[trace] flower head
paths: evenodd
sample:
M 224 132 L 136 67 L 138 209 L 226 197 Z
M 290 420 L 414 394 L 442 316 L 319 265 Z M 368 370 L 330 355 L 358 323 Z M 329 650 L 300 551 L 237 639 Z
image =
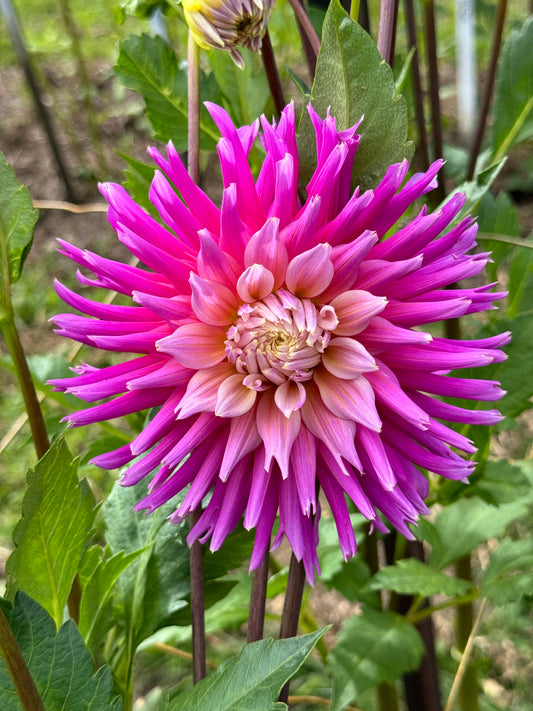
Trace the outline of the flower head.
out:
M 227 50 L 237 65 L 242 68 L 245 66 L 242 56 L 236 48 L 241 45 L 257 53 L 260 52 L 262 38 L 265 32 L 276 0 L 210 0 L 206 2 L 199 0 L 183 0 L 184 16 L 197 44 L 206 49 L 214 48 Z
M 80 283 L 127 294 L 136 305 L 122 306 L 93 302 L 58 284 L 58 292 L 67 303 L 92 318 L 66 314 L 54 317 L 59 333 L 97 348 L 136 354 L 131 360 L 101 369 L 80 365 L 76 378 L 52 381 L 56 387 L 90 401 L 117 397 L 68 417 L 72 425 L 83 425 L 159 406 L 159 410 L 133 442 L 94 460 L 100 467 L 128 466 L 121 483 L 131 486 L 151 473 L 150 493 L 136 507 L 153 511 L 189 485 L 187 494 L 170 521 L 180 521 L 211 495 L 188 541 L 210 539 L 210 549 L 217 549 L 244 514 L 244 527 L 256 529 L 251 568 L 257 567 L 269 547 L 274 521 L 280 514 L 276 545 L 285 535 L 298 559 L 303 559 L 309 580 L 317 567 L 318 489 L 322 489 L 338 528 L 340 546 L 346 559 L 357 550 L 345 494 L 378 530 L 387 530 L 380 514 L 406 537 L 413 537 L 408 526 L 424 512 L 429 483 L 419 467 L 452 479 L 464 480 L 476 465 L 457 453 L 473 454 L 473 443 L 441 421 L 489 425 L 501 419 L 496 410 L 464 409 L 443 400 L 447 396 L 492 402 L 503 394 L 496 382 L 450 376 L 452 369 L 480 366 L 505 358 L 499 348 L 507 343 L 510 335 L 467 341 L 435 337 L 419 326 L 488 309 L 504 295 L 488 286 L 447 289 L 452 283 L 480 273 L 488 255 L 473 252 L 477 225 L 468 217 L 451 226 L 466 198 L 456 194 L 439 211 L 429 215 L 425 209 L 401 227 L 394 227 L 412 202 L 434 187 L 441 161 L 406 181 L 407 162 L 391 166 L 376 190 L 351 194 L 350 179 L 358 139 L 354 129 L 337 131 L 334 117 L 321 118 L 309 108 L 316 135 L 317 164 L 302 205 L 298 193 L 298 156 L 293 105 L 286 107 L 278 125 L 261 120 L 266 157 L 255 181 L 247 159 L 260 123 L 236 129 L 223 108 L 210 104 L 209 109 L 222 134 L 218 147 L 224 187 L 220 209 L 190 178 L 171 142 L 165 157 L 153 148 L 149 151 L 158 167 L 149 193 L 165 227 L 137 206 L 121 186 L 106 183 L 101 189 L 109 204 L 108 217 L 120 240 L 147 268 L 129 266 L 61 242 L 62 252 L 95 275 L 93 279 L 78 273 Z

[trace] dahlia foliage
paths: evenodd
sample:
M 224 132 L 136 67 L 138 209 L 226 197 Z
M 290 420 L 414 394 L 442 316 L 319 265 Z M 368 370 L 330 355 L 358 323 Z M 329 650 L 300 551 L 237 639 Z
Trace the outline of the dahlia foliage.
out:
M 451 226 L 464 204 L 464 195 L 454 195 L 439 211 L 429 215 L 424 207 L 411 222 L 395 226 L 412 203 L 434 187 L 441 161 L 406 181 L 407 161 L 391 166 L 376 190 L 351 194 L 350 179 L 359 137 L 353 128 L 338 132 L 334 118 L 309 111 L 316 134 L 317 165 L 303 203 L 298 190 L 298 156 L 293 105 L 287 107 L 277 125 L 260 118 L 265 159 L 255 181 L 247 157 L 259 131 L 259 122 L 236 129 L 225 110 L 213 104 L 207 106 L 222 135 L 218 148 L 224 188 L 220 209 L 191 179 L 171 142 L 165 158 L 155 149 L 148 149 L 157 166 L 149 195 L 165 226 L 143 211 L 118 184 L 104 184 L 101 189 L 109 204 L 109 219 L 120 241 L 147 267 L 126 265 L 61 242 L 61 252 L 94 274 L 94 279 L 78 273 L 79 283 L 127 294 L 136 305 L 122 306 L 93 302 L 58 284 L 58 292 L 69 305 L 93 318 L 64 313 L 54 318 L 60 334 L 103 350 L 136 354 L 131 360 L 100 369 L 85 365 L 76 368 L 77 378 L 52 381 L 56 387 L 91 402 L 119 396 L 69 416 L 70 424 L 80 426 L 152 408 L 160 409 L 132 443 L 92 460 L 102 468 L 128 467 L 121 482 L 128 487 L 151 475 L 150 492 L 136 507 L 151 512 L 187 487 L 187 494 L 170 520 L 177 523 L 204 503 L 205 507 L 188 540 L 208 540 L 215 551 L 244 514 L 244 527 L 256 529 L 251 568 L 256 568 L 269 547 L 277 514 L 280 523 L 274 546 L 286 536 L 297 558 L 303 560 L 310 581 L 318 564 L 316 549 L 320 489 L 330 506 L 345 559 L 355 554 L 356 545 L 345 494 L 378 531 L 386 530 L 380 514 L 406 537 L 412 537 L 409 527 L 426 508 L 428 480 L 418 467 L 454 480 L 465 480 L 476 465 L 456 452 L 472 455 L 473 443 L 443 423 L 492 424 L 501 418 L 496 410 L 465 409 L 442 401 L 441 395 L 490 402 L 504 394 L 495 382 L 450 376 L 452 369 L 482 366 L 505 358 L 499 348 L 508 342 L 509 334 L 469 342 L 431 336 L 421 325 L 486 310 L 504 295 L 488 286 L 447 289 L 452 283 L 480 274 L 488 254 L 474 253 L 476 224 L 468 217 Z

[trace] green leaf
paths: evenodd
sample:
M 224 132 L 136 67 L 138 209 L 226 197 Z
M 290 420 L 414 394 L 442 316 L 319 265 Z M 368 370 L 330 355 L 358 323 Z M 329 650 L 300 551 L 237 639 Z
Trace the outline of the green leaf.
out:
M 83 551 L 89 541 L 96 511 L 94 497 L 86 481 L 79 481 L 77 475 L 77 461 L 73 459 L 63 439 L 58 439 L 27 477 L 27 488 L 22 505 L 22 516 L 15 529 L 13 536 L 15 548 L 7 562 L 8 581 L 7 594 L 11 599 L 17 589 L 22 589 L 30 595 L 50 613 L 58 629 L 62 621 L 64 608 L 75 576 L 78 572 Z
M 463 498 L 444 508 L 431 524 L 427 519 L 422 519 L 415 531 L 416 535 L 427 540 L 432 547 L 431 556 L 429 562 L 430 567 L 440 571 L 462 556 L 476 548 L 479 544 L 491 538 L 502 534 L 510 523 L 524 514 L 527 509 L 527 501 L 521 500 L 495 507 L 475 498 Z
M 2 265 L 0 269 L 0 295 L 5 287 L 2 285 L 7 281 L 7 287 L 17 281 L 20 277 L 23 265 L 31 247 L 34 227 L 38 217 L 38 211 L 33 208 L 33 204 L 27 188 L 19 185 L 12 167 L 7 162 L 4 156 L 0 151 L 0 254 Z M 0 320 L 6 306 L 0 303 Z
M 394 613 L 381 611 L 365 606 L 360 614 L 346 620 L 339 635 L 337 644 L 330 654 L 333 677 L 333 711 L 338 711 L 366 690 L 383 682 L 392 683 L 404 673 L 416 669 L 425 650 L 418 631 L 400 615 Z
M 469 487 L 468 494 L 480 497 L 489 504 L 498 505 L 519 500 L 525 501 L 533 497 L 533 493 L 527 477 L 523 472 L 522 467 L 507 460 L 489 460 L 482 476 Z
M 524 310 L 530 317 L 531 315 L 533 288 L 533 250 L 518 250 L 509 267 L 509 279 L 508 288 L 509 292 L 507 310 L 507 315 L 511 318 L 515 318 Z M 533 244 L 529 239 L 527 244 Z
M 504 539 L 495 550 L 491 552 L 490 560 L 481 580 L 481 594 L 488 597 L 498 605 L 513 601 L 519 601 L 524 594 L 531 594 L 531 584 L 533 572 L 533 540 L 531 536 L 523 540 Z
M 149 515 L 132 510 L 137 502 L 147 494 L 147 485 L 144 481 L 133 487 L 123 487 L 117 482 L 102 509 L 106 527 L 106 540 L 113 554 L 117 554 L 121 551 L 128 555 L 143 550 L 140 556 L 125 569 L 117 582 L 116 593 L 117 602 L 123 610 L 124 619 L 128 627 L 127 633 L 134 651 L 141 641 L 166 624 L 172 624 L 174 613 L 187 605 L 186 600 L 190 592 L 189 571 L 189 550 L 185 540 L 187 532 L 186 524 L 172 526 L 166 519 L 176 506 L 166 504 Z
M 341 130 L 351 127 L 364 117 L 357 131 L 361 136 L 353 167 L 352 184 L 364 190 L 376 187 L 390 165 L 412 157 L 414 149 L 412 143 L 407 141 L 407 111 L 404 98 L 396 96 L 394 77 L 390 66 L 383 62 L 374 42 L 366 32 L 345 13 L 338 0 L 334 0 L 328 8 L 322 31 L 322 44 L 317 62 L 315 78 L 312 89 L 312 103 L 319 116 L 325 117 L 328 107 L 337 121 L 337 128 Z M 300 128 L 299 148 L 301 163 L 301 182 L 308 183 L 316 164 L 315 134 L 305 110 Z
M 399 559 L 396 564 L 384 567 L 375 574 L 368 583 L 366 587 L 371 590 L 393 590 L 400 594 L 407 595 L 421 594 L 425 597 L 440 594 L 451 596 L 464 594 L 471 586 L 470 582 L 458 578 L 454 578 L 434 570 L 415 558 Z
M 365 585 L 371 577 L 370 570 L 362 555 L 358 554 L 347 561 L 344 561 L 339 545 L 338 534 L 333 517 L 326 517 L 322 516 L 320 520 L 318 552 L 321 571 L 320 581 L 328 587 L 336 589 L 350 601 L 360 600 L 375 606 L 380 605 L 376 594 L 365 589 Z M 359 514 L 351 514 L 350 519 L 358 542 L 364 539 L 363 528 L 367 526 L 367 521 Z
M 111 671 L 107 666 L 101 667 L 94 674 L 94 663 L 74 622 L 68 619 L 57 632 L 53 621 L 45 610 L 24 593 L 18 591 L 13 608 L 4 601 L 0 601 L 47 711 L 65 711 L 71 709 L 77 711 L 121 711 L 121 699 L 113 699 Z M 4 711 L 23 711 L 19 701 L 6 667 L 0 657 L 0 708 Z
M 482 198 L 479 208 L 478 222 L 479 228 L 478 236 L 483 239 L 482 248 L 491 251 L 492 261 L 486 267 L 490 281 L 496 281 L 498 277 L 497 271 L 499 266 L 515 247 L 515 245 L 490 239 L 490 235 L 519 237 L 521 230 L 516 208 L 505 193 L 499 193 L 496 198 L 490 193 L 486 193 Z
M 187 72 L 185 67 L 181 67 L 173 50 L 159 37 L 154 37 L 144 34 L 140 36 L 132 36 L 121 42 L 119 55 L 115 70 L 123 85 L 140 93 L 145 100 L 148 118 L 152 125 L 155 137 L 164 142 L 172 140 L 177 151 L 187 150 Z M 201 147 L 207 150 L 213 150 L 218 139 L 218 135 L 205 107 L 201 107 L 200 132 Z M 202 78 L 202 100 L 217 99 L 217 90 L 212 80 L 207 79 L 204 74 Z
M 120 575 L 125 571 L 128 566 L 142 554 L 142 550 L 132 552 L 127 555 L 121 551 L 110 557 L 105 557 L 104 552 L 99 546 L 94 546 L 85 554 L 80 572 L 82 591 L 80 606 L 78 627 L 87 647 L 94 655 L 105 634 L 112 626 L 115 621 L 112 615 L 112 607 L 114 587 Z
M 245 646 L 239 655 L 228 660 L 213 674 L 199 683 L 189 692 L 172 700 L 165 711 L 197 711 L 202 708 L 211 711 L 271 711 L 272 707 L 281 709 L 286 708 L 285 704 L 273 706 L 283 686 L 300 668 L 316 643 L 327 630 L 323 629 L 314 633 L 299 637 L 275 641 L 266 639 Z
M 493 155 L 500 157 L 504 155 L 515 145 L 533 136 L 533 54 L 531 50 L 533 43 L 533 17 L 529 17 L 520 29 L 511 33 L 504 45 L 498 66 L 496 81 L 494 107 Z
M 501 413 L 509 417 L 515 417 L 531 407 L 531 399 L 533 395 L 533 370 L 531 366 L 531 354 L 533 350 L 533 320 L 530 314 L 526 313 L 512 320 L 502 319 L 499 324 L 501 330 L 507 329 L 512 330 L 512 339 L 510 344 L 504 348 L 509 358 L 496 366 L 488 377 L 493 377 L 501 382 L 502 388 L 508 392 L 497 405 Z M 530 278 L 531 286 L 533 286 L 533 274 Z
M 228 52 L 216 51 L 209 53 L 209 62 L 215 78 L 224 99 L 224 104 L 237 126 L 250 124 L 263 113 L 270 98 L 269 89 L 262 64 L 253 53 L 241 47 L 239 50 L 242 54 L 245 61 L 244 69 L 238 69 Z

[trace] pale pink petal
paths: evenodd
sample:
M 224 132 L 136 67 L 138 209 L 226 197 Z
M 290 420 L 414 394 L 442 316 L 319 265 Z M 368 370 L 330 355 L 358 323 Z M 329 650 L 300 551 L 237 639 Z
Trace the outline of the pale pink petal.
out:
M 386 298 L 374 295 L 366 291 L 358 290 L 347 291 L 333 299 L 329 304 L 334 308 L 339 321 L 338 326 L 334 329 L 334 333 L 339 336 L 353 336 L 364 330 L 368 325 L 371 318 L 381 312 L 385 307 L 387 302 Z
M 190 379 L 185 393 L 176 410 L 177 419 L 184 419 L 198 412 L 215 412 L 218 391 L 221 384 L 234 370 L 233 365 L 225 361 L 210 368 L 203 369 L 196 372 Z
M 309 516 L 317 511 L 316 492 L 316 460 L 317 452 L 316 439 L 302 423 L 298 436 L 293 444 L 290 457 L 291 471 L 295 479 L 299 497 L 301 510 L 304 515 Z
M 222 480 L 226 479 L 234 466 L 245 455 L 255 450 L 261 442 L 261 438 L 258 431 L 256 423 L 256 413 L 255 408 L 245 413 L 240 417 L 232 419 L 222 462 L 219 475 Z
M 326 244 L 321 244 L 293 258 L 287 268 L 286 281 L 287 287 L 292 293 L 301 298 L 311 298 L 319 295 L 327 288 L 333 278 L 334 268 L 330 258 L 332 248 Z
M 242 301 L 249 303 L 262 299 L 270 294 L 274 287 L 274 277 L 271 271 L 260 264 L 252 264 L 242 273 L 237 282 L 237 291 Z
M 257 396 L 257 391 L 243 385 L 243 380 L 244 376 L 241 374 L 236 374 L 228 377 L 221 383 L 218 390 L 215 411 L 215 415 L 219 417 L 237 417 L 244 414 L 253 407 Z
M 354 443 L 356 427 L 354 422 L 342 419 L 334 415 L 323 403 L 316 386 L 308 384 L 306 399 L 301 409 L 303 422 L 312 434 L 327 447 L 340 467 L 347 473 L 346 468 L 341 458 L 344 458 L 356 468 L 361 470 L 361 464 Z
M 364 373 L 377 370 L 377 366 L 374 359 L 358 341 L 344 337 L 339 337 L 331 340 L 322 357 L 322 361 L 325 367 L 334 375 L 339 378 L 349 380 L 355 378 Z
M 316 368 L 314 372 L 314 381 L 318 386 L 323 402 L 332 413 L 345 420 L 357 422 L 377 432 L 381 432 L 381 420 L 376 408 L 373 389 L 367 379 L 363 376 L 350 380 L 339 379 L 324 368 Z
M 204 279 L 193 273 L 191 273 L 189 281 L 192 293 L 191 300 L 192 309 L 200 321 L 213 326 L 228 326 L 233 322 L 237 315 L 238 303 L 236 297 L 229 288 L 215 281 L 208 279 Z
M 287 380 L 276 388 L 275 393 L 275 403 L 287 419 L 293 412 L 301 408 L 305 400 L 306 394 L 305 388 L 300 382 L 296 382 L 291 380 Z
M 285 417 L 274 402 L 274 394 L 270 391 L 262 392 L 257 411 L 257 427 L 265 448 L 265 467 L 270 467 L 272 459 L 276 460 L 280 468 L 283 477 L 286 478 L 289 474 L 289 457 L 293 443 L 299 432 L 301 419 L 299 410 L 293 412 L 289 418 Z
M 201 323 L 189 323 L 180 327 L 171 335 L 156 341 L 156 350 L 173 356 L 179 363 L 194 370 L 212 367 L 224 359 L 225 355 L 225 345 L 226 334 L 223 329 Z

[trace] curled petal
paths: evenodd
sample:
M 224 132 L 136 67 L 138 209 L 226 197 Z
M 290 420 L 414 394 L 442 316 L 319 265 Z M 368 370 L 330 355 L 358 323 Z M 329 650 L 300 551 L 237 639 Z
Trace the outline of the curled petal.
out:
M 368 325 L 372 317 L 380 313 L 385 307 L 387 303 L 387 299 L 383 297 L 373 295 L 368 292 L 360 290 L 347 291 L 333 299 L 330 304 L 334 308 L 339 321 L 338 325 L 333 332 L 340 336 L 353 336 L 364 330 Z
M 337 378 L 324 368 L 316 368 L 314 374 L 314 381 L 318 386 L 323 402 L 332 413 L 345 420 L 358 422 L 368 428 L 377 432 L 381 432 L 381 421 L 375 403 L 375 398 L 373 390 L 367 379 L 363 375 L 350 381 Z
M 244 302 L 251 303 L 254 301 L 262 299 L 270 294 L 274 287 L 274 275 L 265 267 L 260 264 L 251 264 L 243 273 L 239 278 L 237 282 L 237 290 L 240 297 Z
M 293 412 L 301 408 L 305 400 L 306 394 L 305 388 L 300 382 L 296 382 L 291 380 L 287 380 L 276 388 L 275 395 L 275 402 L 277 406 L 286 417 L 289 418 Z
M 326 244 L 321 244 L 293 258 L 287 267 L 286 283 L 289 290 L 300 298 L 311 298 L 317 296 L 327 288 L 333 278 L 334 268 L 330 258 L 332 248 Z
M 204 279 L 193 273 L 191 273 L 189 281 L 192 293 L 191 300 L 192 308 L 198 319 L 207 324 L 215 326 L 221 326 L 230 325 L 235 318 L 237 313 L 238 303 L 236 298 L 229 288 L 215 281 L 208 279 Z
M 223 360 L 225 356 L 224 342 L 227 335 L 223 329 L 201 323 L 190 323 L 180 327 L 171 335 L 156 341 L 156 349 L 161 352 L 168 353 L 184 366 L 195 370 L 212 367 Z
M 322 361 L 327 370 L 338 378 L 350 380 L 359 376 L 364 373 L 377 370 L 377 366 L 374 359 L 359 342 L 350 338 L 341 337 L 332 339 L 329 345 L 322 356 Z
M 214 412 L 216 406 L 218 390 L 222 382 L 234 371 L 234 367 L 230 363 L 222 362 L 210 368 L 203 369 L 196 372 L 190 379 L 185 393 L 179 405 L 176 409 L 177 419 L 184 419 L 198 412 Z
M 215 408 L 215 415 L 219 417 L 237 417 L 244 414 L 253 407 L 257 396 L 257 391 L 249 388 L 243 385 L 243 374 L 236 374 L 228 377 L 222 382 L 218 390 Z

